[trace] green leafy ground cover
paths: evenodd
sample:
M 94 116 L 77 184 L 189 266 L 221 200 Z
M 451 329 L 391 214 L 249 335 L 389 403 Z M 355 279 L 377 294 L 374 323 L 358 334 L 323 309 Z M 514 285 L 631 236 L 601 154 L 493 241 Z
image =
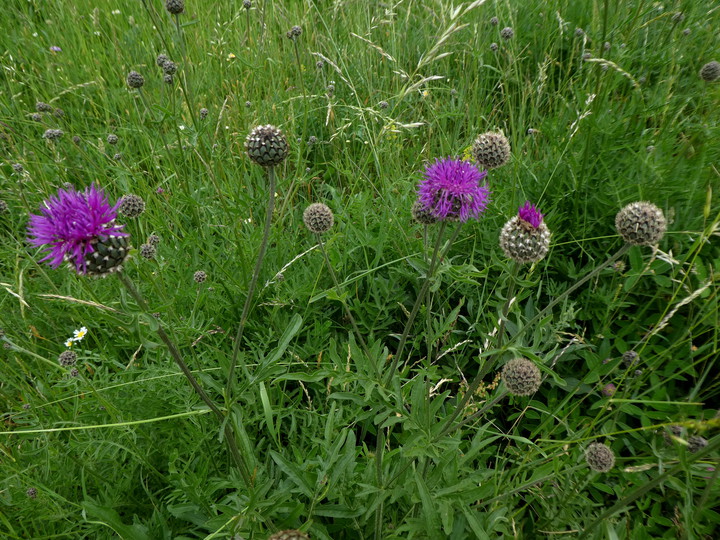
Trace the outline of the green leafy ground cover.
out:
M 716 2 L 570 1 L 483 2 L 326 0 L 281 2 L 187 1 L 185 13 L 172 18 L 160 0 L 75 1 L 6 0 L 0 13 L 0 195 L 7 207 L 0 217 L 0 326 L 3 330 L 0 370 L 0 535 L 4 538 L 263 538 L 282 529 L 298 528 L 315 538 L 712 538 L 720 527 L 718 513 L 718 280 L 720 85 L 700 79 L 701 66 L 720 57 Z M 48 267 L 26 240 L 28 216 L 67 183 L 82 191 L 94 181 L 114 200 L 131 192 L 143 198 L 146 210 L 135 219 L 121 217 L 136 249 L 122 272 L 148 301 L 146 310 L 116 276 L 96 280 Z M 479 220 L 422 228 L 409 213 L 426 164 L 446 156 L 470 157 L 474 138 L 486 131 L 503 131 L 512 146 L 511 162 L 487 174 L 493 201 Z M 553 236 L 549 254 L 536 264 L 515 265 L 498 247 L 499 230 L 527 199 L 538 205 Z M 622 206 L 641 199 L 655 203 L 665 214 L 669 230 L 657 246 L 630 246 L 612 266 L 604 263 L 625 245 L 613 225 Z M 271 195 L 266 171 L 249 160 L 243 147 L 248 132 L 261 123 L 277 125 L 291 146 Z M 541 368 L 543 383 L 530 397 L 508 396 L 499 374 L 507 360 L 527 357 Z M 235 339 L 260 248 L 269 196 L 275 197 L 269 240 L 241 341 Z M 336 224 L 319 241 L 303 224 L 303 209 L 321 201 L 333 210 Z M 183 376 L 157 330 L 166 332 L 223 418 L 223 425 Z M 608 473 L 592 472 L 583 455 L 590 442 L 607 443 L 616 457 Z M 395 356 L 406 321 L 429 275 L 402 359 Z M 71 347 L 79 356 L 74 368 L 57 362 L 69 339 L 84 326 L 88 333 Z M 138 250 L 151 233 L 161 237 L 154 259 L 143 259 Z M 179 66 L 168 84 L 155 58 L 163 52 Z M 434 273 L 428 269 L 438 235 L 448 252 Z M 126 77 L 133 69 L 145 77 L 140 91 L 127 88 Z M 49 128 L 64 132 L 55 142 L 42 137 Z M 695 436 L 708 442 L 698 451 L 687 445 Z M 621 360 L 627 350 L 639 353 L 632 366 Z M 569 288 L 593 271 L 593 278 L 567 295 Z M 236 444 L 242 462 L 233 459 L 227 437 Z M 303 32 L 293 40 L 285 35 L 296 24 Z M 368 350 L 353 333 L 354 319 Z M 479 390 L 466 395 L 478 373 Z

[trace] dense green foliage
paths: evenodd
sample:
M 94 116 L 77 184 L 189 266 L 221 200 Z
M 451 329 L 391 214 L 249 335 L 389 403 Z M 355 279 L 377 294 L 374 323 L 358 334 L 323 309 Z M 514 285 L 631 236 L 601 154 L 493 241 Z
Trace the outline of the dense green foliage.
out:
M 5 538 L 265 538 L 274 531 L 297 527 L 316 539 L 553 537 L 634 538 L 709 538 L 718 527 L 719 368 L 720 186 L 720 85 L 699 78 L 701 65 L 720 58 L 720 12 L 713 1 L 675 2 L 565 0 L 483 1 L 254 0 L 248 11 L 240 1 L 187 0 L 185 13 L 170 17 L 162 0 L 5 0 L 0 15 L 0 198 L 8 207 L 0 216 L 0 414 L 0 537 Z M 147 205 L 139 218 L 123 218 L 135 249 L 123 271 L 150 304 L 145 311 L 115 276 L 95 280 L 46 266 L 26 240 L 28 216 L 67 182 L 82 190 L 94 181 L 114 200 L 132 192 Z M 427 227 L 412 222 L 410 212 L 425 165 L 440 156 L 467 156 L 478 133 L 502 130 L 513 148 L 510 163 L 488 172 L 493 202 L 478 221 Z M 527 199 L 538 205 L 552 234 L 550 253 L 537 264 L 515 265 L 498 248 L 498 231 Z M 669 230 L 658 246 L 630 247 L 611 266 L 605 262 L 624 246 L 614 227 L 615 215 L 626 203 L 648 199 L 664 211 Z M 268 171 L 250 161 L 243 150 L 247 133 L 259 124 L 275 124 L 288 136 L 289 158 L 276 169 L 276 193 L 268 193 Z M 541 388 L 530 397 L 507 396 L 499 376 L 502 365 L 516 356 L 531 359 L 543 372 Z M 269 196 L 275 199 L 269 242 L 230 382 L 236 333 L 260 248 Z M 229 424 L 225 430 L 184 378 L 158 333 L 163 327 Z M 334 226 L 319 240 L 303 226 L 303 209 L 318 201 L 334 211 Z M 605 442 L 617 458 L 609 473 L 590 471 L 583 454 L 590 442 Z M 428 276 L 430 281 L 398 367 L 392 370 L 404 325 Z M 84 326 L 88 335 L 71 346 L 79 354 L 75 372 L 57 362 L 66 340 Z M 234 436 L 250 476 L 234 465 L 225 438 Z M 166 83 L 155 59 L 164 52 L 179 69 Z M 449 250 L 433 273 L 429 263 L 438 234 Z M 154 258 L 144 258 L 138 250 L 151 233 L 161 237 Z M 127 88 L 130 70 L 145 77 L 141 90 Z M 701 435 L 709 445 L 692 453 L 686 442 Z M 480 389 L 463 401 L 470 382 L 480 374 Z M 563 297 L 573 284 L 595 270 L 592 279 Z M 63 130 L 57 141 L 42 137 L 47 129 Z M 632 366 L 621 358 L 630 349 L 639 354 Z M 303 30 L 294 40 L 285 36 L 294 24 Z M 499 35 L 505 26 L 515 30 L 509 41 Z M 36 112 L 36 102 L 48 103 L 49 112 Z M 355 321 L 367 349 L 352 332 Z M 340 285 L 335 286 L 323 249 Z

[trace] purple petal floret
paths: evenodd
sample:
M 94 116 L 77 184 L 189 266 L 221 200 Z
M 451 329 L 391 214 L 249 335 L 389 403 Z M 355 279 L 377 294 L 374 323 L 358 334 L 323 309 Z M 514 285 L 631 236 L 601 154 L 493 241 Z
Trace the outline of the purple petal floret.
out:
M 122 230 L 125 225 L 115 225 L 118 203 L 110 205 L 104 192 L 93 184 L 82 192 L 77 192 L 73 188 L 58 190 L 58 194 L 45 201 L 41 210 L 41 215 L 31 215 L 28 227 L 29 241 L 34 247 L 42 247 L 46 255 L 41 261 L 49 261 L 50 267 L 57 268 L 66 260 L 74 263 L 77 272 L 83 275 L 86 271 L 86 256 L 95 251 L 93 240 L 104 239 L 110 236 L 130 236 Z
M 433 216 L 440 220 L 458 220 L 465 223 L 469 218 L 477 218 L 486 208 L 489 202 L 490 192 L 487 184 L 479 184 L 487 175 L 486 171 L 481 171 L 472 163 L 451 158 L 438 159 L 427 167 L 424 174 L 424 180 L 420 182 L 418 190 L 418 199 L 425 208 L 430 211 Z
M 535 206 L 528 201 L 526 201 L 524 206 L 520 207 L 518 213 L 519 218 L 528 223 L 534 228 L 536 229 L 539 227 L 543 220 L 544 215 L 539 212 Z

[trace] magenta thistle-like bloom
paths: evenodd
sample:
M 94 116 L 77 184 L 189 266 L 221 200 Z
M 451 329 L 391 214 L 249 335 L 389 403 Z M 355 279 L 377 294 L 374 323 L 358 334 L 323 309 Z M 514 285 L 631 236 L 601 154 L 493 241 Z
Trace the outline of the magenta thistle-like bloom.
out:
M 535 206 L 528 201 L 526 201 L 524 206 L 520 207 L 518 213 L 519 218 L 528 223 L 534 228 L 536 229 L 539 227 L 543 220 L 544 215 L 539 212 Z
M 42 247 L 46 255 L 41 261 L 49 261 L 50 267 L 57 268 L 65 261 L 74 263 L 76 270 L 79 274 L 86 274 L 86 256 L 95 251 L 94 244 L 111 236 L 120 236 L 125 237 L 130 235 L 122 231 L 124 225 L 114 225 L 118 204 L 110 205 L 104 192 L 93 184 L 83 192 L 77 192 L 73 188 L 58 190 L 58 194 L 45 201 L 40 215 L 31 215 L 28 227 L 29 241 L 33 246 Z
M 472 163 L 451 158 L 438 159 L 427 167 L 424 174 L 425 178 L 420 183 L 418 190 L 418 199 L 425 208 L 431 212 L 433 216 L 440 220 L 457 221 L 465 222 L 470 218 L 477 218 L 486 208 L 489 202 L 490 191 L 486 184 L 479 184 L 487 175 L 486 171 L 481 171 Z

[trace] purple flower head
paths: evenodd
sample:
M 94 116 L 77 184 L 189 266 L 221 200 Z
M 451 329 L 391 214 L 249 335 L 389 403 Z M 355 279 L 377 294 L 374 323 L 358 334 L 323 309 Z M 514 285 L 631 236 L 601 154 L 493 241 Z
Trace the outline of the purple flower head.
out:
M 440 220 L 458 220 L 465 223 L 469 218 L 477 218 L 486 208 L 489 202 L 490 191 L 486 184 L 479 184 L 487 175 L 486 171 L 481 171 L 472 163 L 451 158 L 438 159 L 427 167 L 424 174 L 424 180 L 420 182 L 418 190 L 418 199 L 425 208 L 430 211 L 433 216 Z
M 518 215 L 520 219 L 530 224 L 533 228 L 537 229 L 539 227 L 543 220 L 544 215 L 539 212 L 535 206 L 528 201 L 526 201 L 525 205 L 519 208 Z
M 58 46 L 51 46 L 49 49 L 50 51 L 55 52 L 60 52 L 63 50 Z
M 110 205 L 104 192 L 93 184 L 83 192 L 76 192 L 73 187 L 58 190 L 58 194 L 45 201 L 40 215 L 31 214 L 28 227 L 29 241 L 34 247 L 42 247 L 46 255 L 41 261 L 49 261 L 50 267 L 57 268 L 65 261 L 73 262 L 79 274 L 86 274 L 86 256 L 95 251 L 94 241 L 112 236 L 130 236 L 122 230 L 125 225 L 114 225 L 118 204 Z

